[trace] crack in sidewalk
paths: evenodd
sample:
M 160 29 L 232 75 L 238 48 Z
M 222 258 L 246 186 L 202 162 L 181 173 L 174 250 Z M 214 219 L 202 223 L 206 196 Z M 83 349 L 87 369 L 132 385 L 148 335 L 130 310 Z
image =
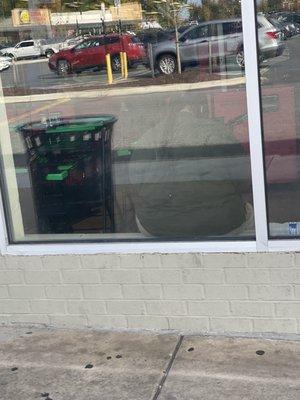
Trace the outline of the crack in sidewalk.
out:
M 168 363 L 167 367 L 163 373 L 163 375 L 160 380 L 154 395 L 151 400 L 157 400 L 159 397 L 170 372 L 176 358 L 178 352 L 180 348 L 184 338 L 184 335 L 180 335 L 176 345 L 173 351 L 170 359 Z

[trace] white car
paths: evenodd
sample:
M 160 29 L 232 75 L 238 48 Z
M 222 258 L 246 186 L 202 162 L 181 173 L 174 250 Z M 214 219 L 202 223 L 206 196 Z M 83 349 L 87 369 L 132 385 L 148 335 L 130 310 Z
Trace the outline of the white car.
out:
M 81 42 L 87 36 L 77 36 L 79 37 L 75 37 L 64 40 L 52 39 L 42 39 L 40 40 L 41 48 L 41 55 L 46 57 L 49 58 L 55 53 L 59 52 L 60 50 L 67 49 L 71 47 L 73 47 Z
M 9 68 L 10 67 L 12 63 L 12 59 L 8 57 L 0 56 L 0 72 L 5 70 Z
M 58 41 L 57 39 L 42 39 L 40 40 L 41 50 L 41 56 L 46 56 L 44 57 L 50 58 L 53 54 L 58 52 L 61 50 L 63 43 L 62 41 Z
M 7 56 L 16 60 L 18 59 L 25 58 L 31 58 L 40 57 L 42 54 L 42 50 L 40 40 L 28 40 L 17 43 L 14 47 L 10 47 L 6 48 L 1 51 L 2 55 L 3 55 Z

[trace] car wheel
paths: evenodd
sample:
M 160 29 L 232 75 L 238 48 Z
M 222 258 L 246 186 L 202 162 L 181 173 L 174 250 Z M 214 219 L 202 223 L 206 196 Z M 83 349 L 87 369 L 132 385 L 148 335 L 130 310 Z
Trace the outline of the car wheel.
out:
M 176 57 L 170 54 L 166 54 L 161 56 L 160 56 L 158 60 L 158 68 L 161 74 L 170 75 L 174 73 L 176 70 Z
M 242 69 L 246 68 L 245 67 L 244 51 L 243 48 L 241 48 L 237 51 L 235 61 L 236 59 L 236 64 Z
M 62 76 L 66 76 L 69 72 L 70 74 L 70 65 L 67 60 L 59 60 L 57 63 L 57 71 L 58 75 Z
M 121 70 L 121 64 L 120 57 L 117 55 L 112 58 L 112 62 L 111 64 L 113 72 L 120 72 Z
M 12 54 L 10 53 L 6 55 L 8 57 L 16 61 L 18 59 Z
M 49 58 L 54 54 L 54 51 L 51 49 L 47 49 L 49 50 L 46 50 L 45 55 L 48 59 Z

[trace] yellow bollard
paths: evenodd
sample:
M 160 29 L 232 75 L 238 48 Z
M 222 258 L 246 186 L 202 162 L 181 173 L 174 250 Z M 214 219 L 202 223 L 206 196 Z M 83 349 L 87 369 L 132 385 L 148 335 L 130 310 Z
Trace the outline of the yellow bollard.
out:
M 121 68 L 121 75 L 123 79 L 125 75 L 125 71 L 124 56 L 124 52 L 120 52 L 120 56 Z
M 112 84 L 113 82 L 113 77 L 111 63 L 111 59 L 110 54 L 106 54 L 106 64 L 107 74 L 107 78 L 108 84 Z
M 127 53 L 125 52 L 123 53 L 124 61 L 124 78 L 128 78 L 128 68 L 127 57 Z

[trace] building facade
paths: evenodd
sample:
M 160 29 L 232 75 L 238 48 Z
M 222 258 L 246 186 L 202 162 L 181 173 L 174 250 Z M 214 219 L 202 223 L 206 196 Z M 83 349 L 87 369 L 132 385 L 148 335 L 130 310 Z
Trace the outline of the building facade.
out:
M 180 330 L 209 334 L 265 335 L 287 337 L 300 334 L 300 293 L 299 132 L 299 60 L 300 26 L 297 21 L 298 13 L 257 13 L 255 2 L 242 0 L 240 8 L 222 8 L 221 15 L 202 22 L 191 20 L 189 4 L 155 3 L 145 17 L 157 20 L 162 29 L 126 29 L 122 22 L 110 32 L 92 30 L 84 35 L 71 34 L 58 41 L 53 32 L 36 25 L 27 39 L 9 47 L 3 42 L 0 59 L 1 112 L 0 324 L 38 324 L 87 328 Z

